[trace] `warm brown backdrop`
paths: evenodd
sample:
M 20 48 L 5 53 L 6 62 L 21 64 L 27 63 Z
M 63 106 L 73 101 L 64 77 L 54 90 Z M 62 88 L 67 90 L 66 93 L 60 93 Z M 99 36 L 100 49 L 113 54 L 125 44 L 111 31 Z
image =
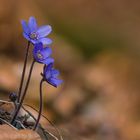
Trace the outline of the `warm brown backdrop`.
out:
M 61 77 L 65 82 L 60 88 L 56 89 L 48 85 L 44 85 L 44 112 L 50 119 L 58 124 L 66 138 L 72 140 L 125 140 L 140 140 L 140 66 L 139 62 L 140 58 L 140 2 L 137 0 L 129 1 L 131 0 L 110 0 L 106 1 L 98 0 L 73 0 L 69 1 L 63 0 L 10 0 L 0 0 L 0 88 L 1 98 L 7 98 L 10 91 L 17 91 L 19 84 L 27 41 L 22 36 L 22 31 L 20 23 L 21 19 L 27 19 L 31 16 L 35 16 L 37 19 L 39 24 L 51 24 L 53 28 L 53 33 L 49 36 L 55 41 L 52 45 L 53 53 L 56 67 L 60 69 L 61 73 Z M 41 65 L 36 65 L 26 101 L 32 105 L 38 107 L 38 85 L 40 78 L 40 73 L 42 69 Z

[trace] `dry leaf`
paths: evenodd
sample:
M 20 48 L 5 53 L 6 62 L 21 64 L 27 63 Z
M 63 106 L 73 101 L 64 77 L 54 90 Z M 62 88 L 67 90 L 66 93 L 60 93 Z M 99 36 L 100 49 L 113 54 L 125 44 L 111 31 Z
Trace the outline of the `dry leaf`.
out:
M 0 140 L 41 140 L 40 136 L 35 132 L 30 130 L 16 130 L 7 125 L 1 125 L 0 128 Z

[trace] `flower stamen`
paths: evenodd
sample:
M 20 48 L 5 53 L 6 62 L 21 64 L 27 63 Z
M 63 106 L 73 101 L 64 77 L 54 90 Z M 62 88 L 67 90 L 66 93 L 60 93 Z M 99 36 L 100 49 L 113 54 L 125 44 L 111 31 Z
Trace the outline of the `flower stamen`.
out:
M 30 38 L 33 39 L 37 39 L 38 37 L 37 33 L 35 32 L 34 32 L 30 34 Z
M 41 53 L 40 50 L 38 50 L 37 55 L 38 58 L 40 59 L 44 58 L 43 57 Z

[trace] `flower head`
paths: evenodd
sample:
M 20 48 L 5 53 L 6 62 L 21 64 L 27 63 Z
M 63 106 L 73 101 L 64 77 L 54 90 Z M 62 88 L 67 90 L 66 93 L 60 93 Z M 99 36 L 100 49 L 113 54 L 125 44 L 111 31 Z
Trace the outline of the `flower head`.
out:
M 50 64 L 46 66 L 47 65 L 45 65 L 43 73 L 44 79 L 50 84 L 55 87 L 57 87 L 64 81 L 59 79 L 58 80 L 59 72 L 59 71 L 53 68 L 53 63 L 50 63 Z
M 36 19 L 34 17 L 30 17 L 28 23 L 24 20 L 21 21 L 22 26 L 23 30 L 23 35 L 26 39 L 34 44 L 39 43 L 37 42 L 42 42 L 44 46 L 45 45 L 48 45 L 52 43 L 52 40 L 49 38 L 44 38 L 48 35 L 49 35 L 52 30 L 51 26 L 50 25 L 46 25 L 39 27 L 37 25 Z
M 54 59 L 50 57 L 52 53 L 52 51 L 50 47 L 45 47 L 45 49 L 42 43 L 38 43 L 36 44 L 35 45 L 35 46 L 33 50 L 33 54 L 34 58 L 37 62 L 42 63 L 47 65 L 54 62 Z

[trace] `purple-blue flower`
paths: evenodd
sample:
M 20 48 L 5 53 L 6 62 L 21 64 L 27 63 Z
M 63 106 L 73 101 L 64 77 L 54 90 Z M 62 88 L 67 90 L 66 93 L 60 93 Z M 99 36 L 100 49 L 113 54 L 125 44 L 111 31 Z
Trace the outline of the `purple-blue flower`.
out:
M 47 65 L 54 62 L 54 59 L 50 57 L 52 53 L 52 51 L 50 47 L 45 47 L 45 49 L 42 43 L 38 43 L 34 45 L 33 54 L 34 58 L 37 62 L 42 63 Z
M 51 33 L 52 29 L 50 25 L 46 25 L 39 27 L 37 25 L 36 19 L 34 17 L 30 17 L 28 23 L 24 20 L 21 21 L 22 26 L 23 30 L 23 35 L 26 39 L 34 44 L 39 43 L 37 42 L 42 42 L 44 46 L 45 45 L 48 45 L 52 43 L 52 40 L 49 38 L 44 38 Z
M 53 63 L 48 64 L 50 65 L 45 65 L 43 73 L 44 79 L 50 84 L 55 87 L 57 87 L 64 81 L 59 79 L 58 80 L 59 72 L 59 71 L 53 68 Z

